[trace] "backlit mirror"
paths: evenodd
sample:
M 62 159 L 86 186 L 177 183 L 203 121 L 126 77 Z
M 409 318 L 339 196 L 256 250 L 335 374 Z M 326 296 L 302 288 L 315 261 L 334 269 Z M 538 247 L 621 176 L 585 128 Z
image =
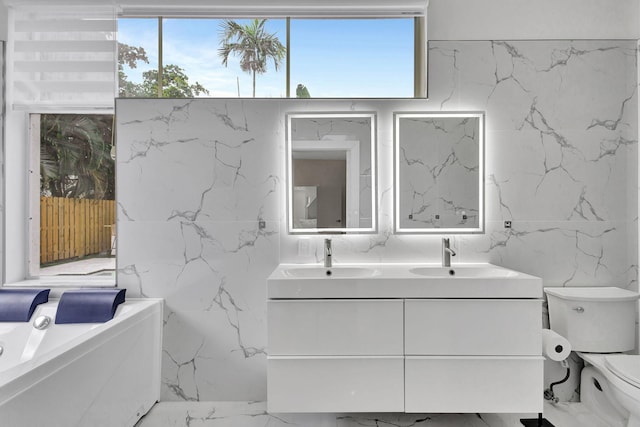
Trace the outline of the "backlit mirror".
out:
M 484 228 L 484 113 L 478 112 L 394 113 L 394 146 L 395 230 L 399 233 L 482 233 Z
M 375 232 L 376 222 L 376 181 L 375 134 L 376 118 L 375 113 L 288 113 L 286 118 L 287 183 L 288 229 L 289 233 L 328 233 Z

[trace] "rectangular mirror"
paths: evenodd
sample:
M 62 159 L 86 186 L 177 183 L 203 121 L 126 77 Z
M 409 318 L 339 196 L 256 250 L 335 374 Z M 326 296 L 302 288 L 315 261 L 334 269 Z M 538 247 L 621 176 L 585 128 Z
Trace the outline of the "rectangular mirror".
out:
M 484 112 L 410 112 L 412 113 L 394 113 L 394 183 L 395 197 L 394 201 L 395 231 L 401 233 L 484 233 Z
M 368 112 L 348 113 L 290 113 L 286 115 L 287 196 L 288 233 L 363 233 L 376 231 L 376 159 L 375 142 L 376 114 Z

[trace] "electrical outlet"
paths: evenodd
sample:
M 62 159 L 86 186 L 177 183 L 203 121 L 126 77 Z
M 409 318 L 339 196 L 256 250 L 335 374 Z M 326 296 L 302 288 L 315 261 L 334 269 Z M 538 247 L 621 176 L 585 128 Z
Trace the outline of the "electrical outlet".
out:
M 258 223 L 258 229 L 260 230 L 264 230 L 266 227 L 266 221 L 262 220 L 259 220 Z
M 508 220 L 504 221 L 504 228 L 507 229 L 511 229 L 512 225 L 512 221 Z

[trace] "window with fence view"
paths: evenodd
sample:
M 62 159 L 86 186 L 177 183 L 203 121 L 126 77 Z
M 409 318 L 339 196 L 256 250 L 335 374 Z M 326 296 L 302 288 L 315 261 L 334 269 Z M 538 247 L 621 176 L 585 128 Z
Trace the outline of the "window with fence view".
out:
M 38 120 L 40 167 L 40 275 L 77 274 L 83 275 L 108 274 L 115 269 L 115 174 L 113 131 L 113 115 L 75 114 L 40 114 L 33 117 Z

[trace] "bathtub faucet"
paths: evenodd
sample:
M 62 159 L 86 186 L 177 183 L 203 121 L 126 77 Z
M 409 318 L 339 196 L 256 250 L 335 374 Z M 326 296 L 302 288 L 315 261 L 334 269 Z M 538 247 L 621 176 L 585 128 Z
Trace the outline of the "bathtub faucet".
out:
M 51 317 L 44 315 L 43 315 L 36 317 L 36 318 L 33 323 L 34 328 L 38 329 L 39 330 L 43 330 L 50 326 L 51 322 Z

